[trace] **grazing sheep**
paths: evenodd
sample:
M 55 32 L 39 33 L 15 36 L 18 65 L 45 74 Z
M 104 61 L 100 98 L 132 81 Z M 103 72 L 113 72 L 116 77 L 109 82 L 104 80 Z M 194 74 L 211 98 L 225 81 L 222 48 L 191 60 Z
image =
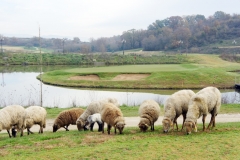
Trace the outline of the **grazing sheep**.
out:
M 90 115 L 87 119 L 88 124 L 89 122 L 90 130 L 93 131 L 93 127 L 95 123 L 96 122 L 97 122 L 99 127 L 98 131 L 101 131 L 102 127 L 102 122 L 100 113 L 96 113 L 92 115 Z
M 177 92 L 176 92 L 169 97 L 166 101 L 164 107 L 164 117 L 162 121 L 163 126 L 163 130 L 165 133 L 169 131 L 170 130 L 170 126 L 172 126 L 172 130 L 174 130 L 174 122 L 176 125 L 177 131 L 178 129 L 177 119 L 181 114 L 183 117 L 183 121 L 182 128 L 183 130 L 183 125 L 185 121 L 187 112 L 188 110 L 188 104 L 192 96 L 196 94 L 191 90 L 181 90 Z
M 188 110 L 186 118 L 184 125 L 185 128 L 186 126 L 186 131 L 189 135 L 194 127 L 195 132 L 197 132 L 197 120 L 200 116 L 204 116 L 202 117 L 203 127 L 203 131 L 205 131 L 205 119 L 208 113 L 208 111 L 211 115 L 211 119 L 207 128 L 208 130 L 210 126 L 215 127 L 215 118 L 217 115 L 220 109 L 221 103 L 221 94 L 219 90 L 217 88 L 213 87 L 206 87 L 198 92 L 192 97 L 189 103 Z
M 122 134 L 123 128 L 124 130 L 125 122 L 123 115 L 121 111 L 118 107 L 111 103 L 105 103 L 102 107 L 101 113 L 102 123 L 103 121 L 102 129 L 102 133 L 104 133 L 104 124 L 106 121 L 107 125 L 107 130 L 109 135 L 110 133 L 110 132 L 112 125 L 115 129 L 115 135 L 116 133 L 116 129 L 118 129 L 120 134 Z
M 69 124 L 76 125 L 76 121 L 79 116 L 84 112 L 84 110 L 80 108 L 74 108 L 72 109 L 66 110 L 59 113 L 59 114 L 56 118 L 53 125 L 53 132 L 55 132 L 60 128 L 62 127 L 66 129 L 66 131 L 70 131 L 68 129 Z M 84 129 L 86 129 L 85 126 Z
M 100 113 L 101 109 L 102 111 L 102 106 L 106 103 L 111 103 L 118 107 L 119 107 L 119 104 L 117 99 L 113 98 L 108 98 L 106 99 L 105 99 L 98 101 L 91 102 L 82 115 L 78 118 L 76 123 L 79 131 L 82 130 L 83 126 L 84 126 L 86 125 L 86 121 L 89 115 L 95 114 L 96 113 Z M 100 130 L 101 132 L 101 127 Z
M 34 132 L 30 131 L 30 129 L 34 124 L 38 124 L 40 126 L 39 133 L 43 133 L 43 128 L 47 127 L 46 126 L 46 117 L 47 113 L 45 108 L 38 106 L 31 106 L 25 109 L 26 113 L 26 126 L 28 134 L 29 136 L 29 133 L 34 134 L 32 133 Z
M 157 121 L 160 114 L 160 107 L 159 105 L 156 101 L 152 100 L 146 100 L 140 105 L 139 110 L 140 121 L 138 125 L 141 131 L 145 132 L 147 130 L 149 126 L 151 126 L 151 130 L 154 130 L 154 123 Z
M 23 107 L 19 105 L 10 105 L 12 106 L 7 106 L 0 110 L 0 131 L 4 129 L 6 129 L 8 133 L 10 138 L 12 137 L 10 133 L 10 129 L 15 130 L 16 127 L 18 132 L 20 131 L 21 132 L 20 136 L 23 136 L 23 131 L 25 127 L 25 121 L 26 113 L 24 107 Z M 12 132 L 14 137 L 16 136 L 16 132 Z

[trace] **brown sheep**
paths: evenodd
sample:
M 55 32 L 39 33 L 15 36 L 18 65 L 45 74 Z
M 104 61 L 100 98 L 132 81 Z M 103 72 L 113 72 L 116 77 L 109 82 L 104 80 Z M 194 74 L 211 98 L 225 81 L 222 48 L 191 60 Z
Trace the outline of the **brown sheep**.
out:
M 116 129 L 118 129 L 120 134 L 122 134 L 123 128 L 124 130 L 125 122 L 123 115 L 121 111 L 118 107 L 111 103 L 105 103 L 102 107 L 102 108 L 101 112 L 100 112 L 103 124 L 102 127 L 102 133 L 104 133 L 104 125 L 105 121 L 107 124 L 107 130 L 109 135 L 110 133 L 110 132 L 112 125 L 115 129 L 115 135 L 116 133 Z
M 76 121 L 80 115 L 84 112 L 84 110 L 80 108 L 74 108 L 72 109 L 66 110 L 59 113 L 59 114 L 55 120 L 53 126 L 53 132 L 55 132 L 60 128 L 62 127 L 66 129 L 66 131 L 70 131 L 68 129 L 69 124 L 76 125 Z

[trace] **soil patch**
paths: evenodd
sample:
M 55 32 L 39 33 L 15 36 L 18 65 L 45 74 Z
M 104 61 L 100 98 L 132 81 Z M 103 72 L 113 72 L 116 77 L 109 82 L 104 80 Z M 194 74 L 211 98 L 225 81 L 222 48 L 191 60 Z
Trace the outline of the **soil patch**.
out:
M 87 75 L 85 76 L 76 76 L 68 78 L 71 80 L 87 80 L 96 81 L 101 79 L 96 75 Z
M 140 80 L 145 78 L 151 75 L 149 74 L 122 74 L 118 75 L 112 79 L 113 81 L 126 80 Z

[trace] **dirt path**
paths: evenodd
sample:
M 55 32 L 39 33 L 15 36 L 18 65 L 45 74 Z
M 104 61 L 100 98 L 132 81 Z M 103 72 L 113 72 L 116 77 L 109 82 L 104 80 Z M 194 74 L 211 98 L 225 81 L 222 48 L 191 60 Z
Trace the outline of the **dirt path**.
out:
M 219 114 L 216 118 L 216 126 L 217 124 L 217 123 L 232 122 L 240 122 L 240 114 Z M 138 124 L 140 119 L 139 117 L 125 117 L 126 127 L 137 127 Z M 52 127 L 54 120 L 55 119 L 47 119 L 47 124 L 45 129 L 43 130 L 46 131 L 52 131 Z M 38 132 L 39 128 L 39 126 L 38 125 L 34 125 L 31 129 L 31 131 L 36 132 Z M 160 116 L 158 120 L 155 124 L 156 125 L 162 125 L 162 122 L 163 116 Z M 70 125 L 69 128 L 69 130 L 77 130 L 77 129 L 76 125 Z M 183 120 L 182 117 L 183 116 L 180 116 L 177 121 L 179 125 L 181 125 Z M 208 125 L 211 116 L 209 114 L 206 119 L 206 124 Z M 201 118 L 198 119 L 198 120 L 199 125 L 200 124 L 202 123 Z M 97 129 L 98 127 L 98 125 L 96 123 L 94 126 L 94 129 Z M 65 131 L 65 129 L 61 128 L 61 129 L 57 131 Z M 7 133 L 6 129 L 5 131 L 4 129 L 1 133 Z M 26 130 L 25 131 L 26 133 Z

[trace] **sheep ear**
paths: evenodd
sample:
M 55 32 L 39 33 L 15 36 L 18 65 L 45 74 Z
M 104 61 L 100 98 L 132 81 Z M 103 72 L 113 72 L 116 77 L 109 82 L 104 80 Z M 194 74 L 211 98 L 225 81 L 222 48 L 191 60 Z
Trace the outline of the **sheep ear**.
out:
M 191 123 L 193 124 L 192 128 L 194 128 L 194 132 L 197 132 L 197 127 L 195 123 L 193 122 Z
M 147 127 L 149 125 L 145 124 L 143 124 Z

